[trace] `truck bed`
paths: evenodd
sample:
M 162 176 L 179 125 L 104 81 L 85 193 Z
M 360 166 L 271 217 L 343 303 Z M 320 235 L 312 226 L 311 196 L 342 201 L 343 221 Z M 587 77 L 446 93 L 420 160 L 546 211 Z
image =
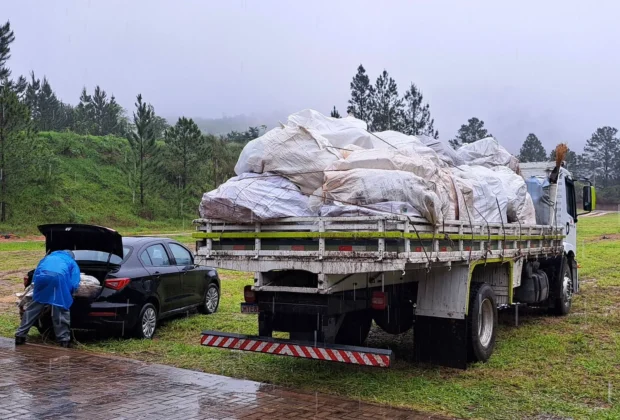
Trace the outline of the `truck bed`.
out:
M 386 216 L 282 218 L 276 221 L 239 224 L 210 219 L 199 219 L 194 221 L 197 231 L 193 235 L 197 240 L 197 262 L 231 270 L 255 272 L 268 272 L 274 270 L 300 270 L 321 275 L 382 272 L 423 268 L 429 268 L 434 265 L 447 265 L 487 259 L 509 259 L 560 253 L 563 248 L 563 230 L 560 226 L 504 224 L 468 223 L 464 221 L 447 221 L 435 227 L 423 219 L 395 215 Z

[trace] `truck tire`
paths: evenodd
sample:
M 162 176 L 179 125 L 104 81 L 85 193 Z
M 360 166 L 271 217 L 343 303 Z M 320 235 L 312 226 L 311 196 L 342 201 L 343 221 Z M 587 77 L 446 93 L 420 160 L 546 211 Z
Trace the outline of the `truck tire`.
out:
M 571 268 L 567 258 L 563 258 L 562 269 L 558 277 L 554 278 L 552 288 L 552 299 L 554 299 L 552 307 L 550 307 L 550 312 L 555 315 L 562 316 L 566 316 L 570 311 L 572 303 L 573 285 Z
M 468 335 L 467 333 L 468 345 L 468 359 L 473 362 L 481 361 L 485 362 L 489 359 L 493 352 L 496 339 L 498 320 L 497 306 L 495 294 L 491 286 L 486 283 L 472 283 L 470 292 L 469 309 L 467 319 Z
M 372 322 L 372 316 L 370 310 L 364 310 L 347 313 L 339 329 L 335 340 L 336 344 L 339 344 L 355 346 L 361 346 L 365 341 L 368 336 Z

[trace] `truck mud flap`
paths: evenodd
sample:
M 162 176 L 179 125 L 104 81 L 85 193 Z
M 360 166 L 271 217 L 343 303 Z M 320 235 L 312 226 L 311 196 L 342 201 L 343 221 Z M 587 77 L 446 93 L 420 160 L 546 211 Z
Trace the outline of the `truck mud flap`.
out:
M 417 316 L 414 325 L 414 353 L 416 362 L 428 363 L 455 368 L 466 369 L 468 360 L 467 357 L 467 322 L 463 319 L 453 319 L 423 316 Z
M 205 346 L 278 355 L 360 365 L 386 368 L 392 365 L 392 351 L 390 350 L 342 345 L 318 344 L 306 342 L 236 334 L 211 331 L 203 331 L 201 339 L 201 345 Z

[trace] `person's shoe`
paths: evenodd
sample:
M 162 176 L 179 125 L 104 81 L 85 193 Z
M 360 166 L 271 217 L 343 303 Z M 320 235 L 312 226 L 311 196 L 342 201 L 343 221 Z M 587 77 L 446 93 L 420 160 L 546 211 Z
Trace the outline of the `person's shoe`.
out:
M 62 341 L 59 343 L 62 348 L 71 348 L 71 346 L 70 341 Z
M 26 343 L 26 338 L 21 336 L 15 336 L 15 345 L 22 345 Z

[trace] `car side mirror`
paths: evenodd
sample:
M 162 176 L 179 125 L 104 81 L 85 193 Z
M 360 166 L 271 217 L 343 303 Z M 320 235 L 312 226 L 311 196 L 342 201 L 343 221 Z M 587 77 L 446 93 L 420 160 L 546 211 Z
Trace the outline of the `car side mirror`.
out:
M 595 210 L 596 198 L 595 186 L 583 186 L 583 207 L 584 211 L 590 212 Z

